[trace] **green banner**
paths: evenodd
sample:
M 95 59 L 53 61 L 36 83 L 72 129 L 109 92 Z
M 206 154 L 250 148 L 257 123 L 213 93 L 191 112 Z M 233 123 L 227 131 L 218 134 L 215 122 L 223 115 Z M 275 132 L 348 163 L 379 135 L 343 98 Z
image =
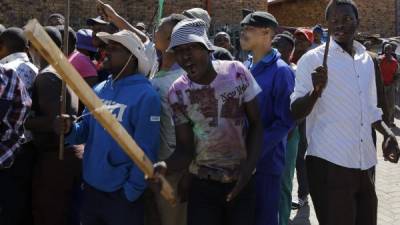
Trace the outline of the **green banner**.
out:
M 158 25 L 163 15 L 163 11 L 164 5 L 165 0 L 159 0 L 158 11 L 157 23 Z

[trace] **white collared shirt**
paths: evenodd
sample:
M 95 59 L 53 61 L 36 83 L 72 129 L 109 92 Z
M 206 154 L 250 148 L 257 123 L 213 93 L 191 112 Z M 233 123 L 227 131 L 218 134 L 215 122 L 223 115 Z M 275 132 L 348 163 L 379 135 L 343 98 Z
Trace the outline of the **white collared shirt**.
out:
M 31 63 L 27 54 L 23 52 L 17 52 L 19 53 L 14 53 L 9 55 L 1 60 L 0 59 L 0 64 L 2 64 L 6 67 L 15 70 L 18 76 L 23 82 L 25 86 L 28 91 L 30 90 L 36 77 L 38 73 L 38 69 L 35 65 Z
M 382 119 L 382 112 L 377 106 L 377 96 L 375 80 L 375 73 L 373 61 L 362 45 L 355 41 L 354 46 L 355 53 L 353 58 L 339 46 L 333 39 L 329 50 L 328 65 L 328 81 L 327 86 L 322 95 L 315 105 L 312 111 L 306 120 L 307 126 L 306 132 L 309 145 L 308 147 L 307 154 L 321 158 L 340 166 L 350 168 L 365 170 L 377 164 L 376 150 L 373 143 L 371 124 Z M 316 68 L 322 65 L 324 53 L 325 45 L 323 45 L 306 53 L 300 60 L 297 68 L 295 90 L 291 97 L 292 103 L 297 99 L 304 96 L 313 90 L 311 74 Z
M 0 64 L 2 64 L 7 68 L 13 69 L 24 85 L 29 94 L 32 96 L 32 87 L 36 77 L 38 73 L 38 68 L 32 63 L 31 63 L 27 54 L 23 52 L 17 52 L 19 53 L 14 53 L 9 55 L 1 60 L 0 59 Z M 24 135 L 24 143 L 26 143 L 32 140 L 33 140 L 33 136 L 31 132 L 27 130 L 25 130 Z

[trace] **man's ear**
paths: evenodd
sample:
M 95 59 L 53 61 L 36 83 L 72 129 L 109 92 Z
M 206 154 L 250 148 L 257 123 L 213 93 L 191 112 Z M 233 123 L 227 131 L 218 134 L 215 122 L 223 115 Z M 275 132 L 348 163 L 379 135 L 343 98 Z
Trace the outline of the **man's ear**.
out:
M 356 20 L 357 29 L 358 29 L 360 25 L 360 21 L 358 17 Z

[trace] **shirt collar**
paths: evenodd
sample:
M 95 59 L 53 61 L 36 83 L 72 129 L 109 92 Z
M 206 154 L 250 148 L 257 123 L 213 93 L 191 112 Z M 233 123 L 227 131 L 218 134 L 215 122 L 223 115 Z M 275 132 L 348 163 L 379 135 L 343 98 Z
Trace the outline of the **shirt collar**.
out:
M 25 62 L 29 62 L 29 58 L 27 54 L 23 52 L 16 52 L 18 53 L 14 53 L 9 55 L 5 57 L 1 60 L 0 59 L 0 64 L 6 64 L 16 60 L 21 60 Z
M 180 71 L 183 69 L 178 65 L 180 64 L 174 63 L 169 70 L 161 70 L 156 73 L 153 78 L 157 78 L 165 76 L 165 75 L 174 73 L 176 71 Z
M 366 52 L 366 48 L 360 43 L 359 42 L 354 40 L 353 43 L 353 48 L 355 51 L 355 55 L 353 56 L 361 55 L 365 53 Z M 345 53 L 347 53 L 331 36 L 331 42 L 330 49 L 331 49 Z
M 248 59 L 250 63 L 249 66 L 250 69 L 253 68 L 260 63 L 268 64 L 275 59 L 278 52 L 275 48 L 272 48 L 270 52 L 263 57 L 258 63 L 254 64 L 253 58 L 252 56 Z

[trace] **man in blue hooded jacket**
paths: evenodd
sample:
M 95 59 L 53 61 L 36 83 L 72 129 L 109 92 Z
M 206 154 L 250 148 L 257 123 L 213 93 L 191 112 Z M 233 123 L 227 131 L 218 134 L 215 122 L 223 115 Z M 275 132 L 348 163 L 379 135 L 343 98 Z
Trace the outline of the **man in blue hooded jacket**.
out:
M 241 23 L 243 30 L 241 34 L 241 46 L 243 50 L 251 51 L 253 56 L 246 64 L 251 71 L 257 82 L 262 89 L 262 93 L 258 95 L 258 99 L 264 128 L 263 137 L 264 144 L 260 159 L 257 168 L 256 178 L 257 190 L 257 198 L 256 215 L 257 225 L 278 225 L 278 215 L 281 177 L 285 162 L 285 150 L 287 142 L 287 137 L 289 130 L 293 127 L 294 123 L 291 117 L 290 108 L 290 96 L 294 88 L 294 74 L 290 68 L 280 57 L 280 53 L 271 47 L 272 40 L 275 34 L 275 30 L 278 24 L 274 16 L 266 12 L 257 11 L 246 16 Z
M 103 224 L 108 225 L 144 225 L 144 208 L 142 195 L 146 187 L 144 175 L 140 170 L 124 152 L 117 143 L 96 120 L 93 116 L 84 116 L 80 121 L 72 124 L 68 122 L 58 123 L 56 127 L 62 127 L 67 134 L 66 141 L 72 144 L 86 144 L 83 159 L 83 177 L 85 184 L 81 220 L 83 225 Z M 146 77 L 151 69 L 152 63 L 146 56 L 146 48 L 138 36 L 128 30 L 124 30 L 114 34 L 100 32 L 96 35 L 107 44 L 106 52 L 107 58 L 106 66 L 112 73 L 111 77 L 94 88 L 95 93 L 103 100 L 104 107 L 110 111 L 134 139 L 152 161 L 156 160 L 159 147 L 160 117 L 161 103 L 158 95 Z M 83 114 L 88 114 L 86 109 Z

